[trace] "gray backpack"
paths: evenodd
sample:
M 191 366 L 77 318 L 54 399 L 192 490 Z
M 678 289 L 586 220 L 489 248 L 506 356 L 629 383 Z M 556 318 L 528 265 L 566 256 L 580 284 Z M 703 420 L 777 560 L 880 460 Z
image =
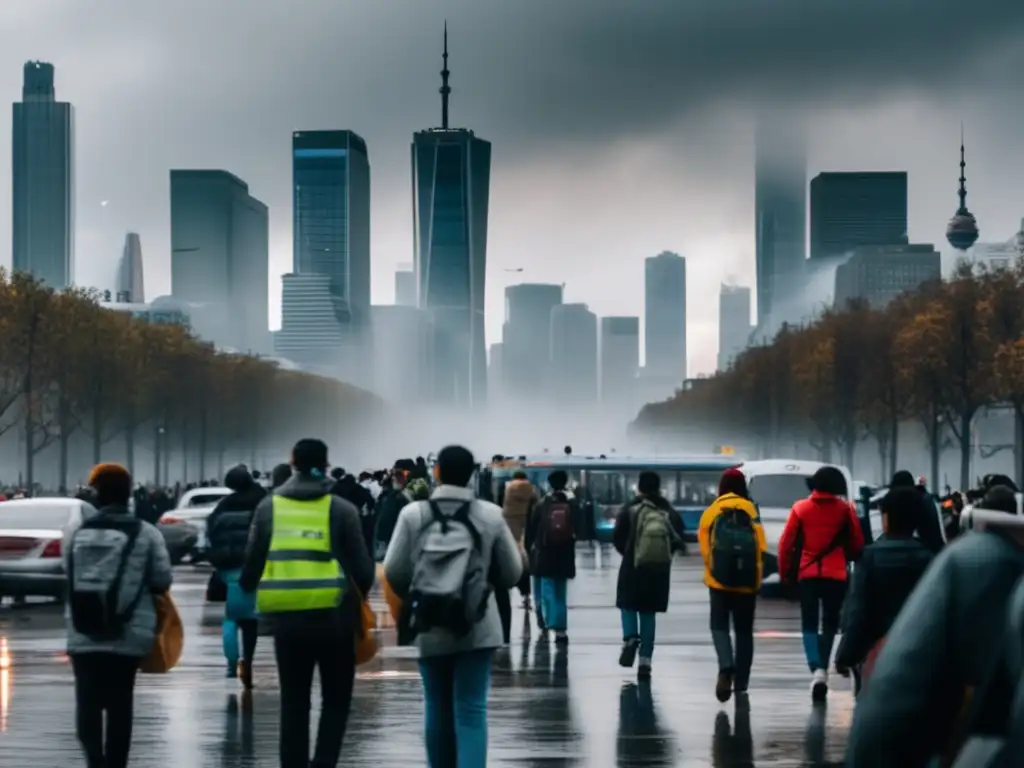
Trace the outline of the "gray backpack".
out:
M 414 635 L 437 629 L 445 630 L 460 638 L 466 635 L 486 616 L 491 589 L 484 565 L 482 538 L 469 516 L 472 502 L 465 503 L 451 516 L 445 515 L 433 499 L 428 503 L 431 516 L 419 533 L 412 579 L 408 601 L 408 629 Z

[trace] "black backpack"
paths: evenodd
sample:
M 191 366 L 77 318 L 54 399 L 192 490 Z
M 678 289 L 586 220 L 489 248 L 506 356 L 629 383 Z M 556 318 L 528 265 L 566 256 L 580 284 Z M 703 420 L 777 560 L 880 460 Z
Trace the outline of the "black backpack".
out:
M 108 642 L 120 639 L 146 589 L 145 576 L 141 580 L 138 593 L 124 610 L 120 610 L 121 592 L 128 561 L 132 554 L 142 527 L 140 520 L 114 520 L 100 515 L 84 522 L 72 536 L 67 563 L 68 600 L 72 625 L 77 632 L 96 642 Z M 112 577 L 106 577 L 113 557 L 118 558 Z M 119 532 L 121 536 L 110 536 L 111 532 Z M 83 536 L 90 538 L 90 542 L 83 541 Z

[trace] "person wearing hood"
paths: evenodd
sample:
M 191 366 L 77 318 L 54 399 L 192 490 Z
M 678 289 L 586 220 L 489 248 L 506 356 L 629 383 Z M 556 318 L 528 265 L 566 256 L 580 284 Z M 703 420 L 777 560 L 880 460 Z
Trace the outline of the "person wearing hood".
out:
M 623 668 L 632 668 L 639 654 L 638 676 L 642 681 L 651 678 L 656 629 L 656 614 L 667 612 L 670 592 L 672 560 L 676 551 L 686 550 L 683 542 L 684 528 L 682 518 L 661 493 L 660 477 L 655 471 L 640 472 L 637 485 L 638 497 L 623 507 L 616 520 L 612 538 L 613 546 L 622 555 L 617 584 L 616 606 L 620 611 L 623 640 L 619 663 Z
M 889 486 L 890 489 L 914 489 L 918 494 L 917 510 L 914 514 L 916 520 L 915 531 L 918 539 L 933 553 L 938 553 L 947 544 L 943 533 L 942 514 L 936 510 L 933 498 L 928 492 L 926 486 L 916 480 L 908 470 L 900 470 L 894 473 Z
M 368 550 L 372 552 L 374 545 L 373 541 L 375 520 L 374 510 L 375 502 L 371 493 L 357 481 L 354 475 L 347 473 L 342 468 L 337 468 L 331 473 L 335 481 L 331 489 L 331 493 L 351 503 L 359 511 L 362 534 Z
M 413 500 L 406 490 L 406 486 L 411 478 L 410 468 L 416 466 L 409 460 L 399 460 L 395 465 L 392 475 L 392 482 L 390 487 L 383 490 L 377 501 L 377 516 L 375 528 L 375 559 L 382 562 L 402 509 Z
M 847 498 L 848 490 L 845 475 L 835 466 L 823 466 L 807 482 L 810 496 L 795 503 L 788 518 L 779 542 L 778 557 L 780 578 L 787 584 L 797 584 L 799 589 L 803 646 L 807 663 L 812 675 L 811 692 L 813 701 L 824 701 L 828 692 L 828 666 L 841 618 L 841 611 L 847 588 L 848 563 L 857 559 L 864 547 L 863 531 L 853 505 Z
M 556 644 L 564 645 L 568 644 L 566 594 L 568 581 L 574 579 L 576 574 L 575 558 L 576 540 L 575 522 L 578 518 L 578 501 L 567 489 L 568 475 L 564 470 L 555 470 L 548 475 L 548 483 L 552 490 L 532 508 L 524 534 L 524 544 L 529 557 L 530 572 L 540 580 L 543 625 L 542 630 L 554 630 Z M 509 492 L 506 486 L 506 498 Z
M 719 667 L 716 685 L 716 696 L 720 702 L 727 702 L 733 692 L 739 697 L 747 692 L 754 651 L 754 621 L 757 596 L 762 582 L 764 554 L 767 550 L 767 541 L 757 508 L 750 498 L 744 473 L 736 467 L 724 471 L 719 482 L 717 499 L 702 514 L 698 530 L 698 540 L 704 564 L 704 582 L 710 593 L 710 627 Z M 730 631 L 730 619 L 735 636 L 735 656 Z
M 223 484 L 233 492 L 219 501 L 207 520 L 208 557 L 227 590 L 222 628 L 223 647 L 229 678 L 239 677 L 247 690 L 252 688 L 252 665 L 258 637 L 258 626 L 254 597 L 242 591 L 239 579 L 244 562 L 251 524 L 255 511 L 267 494 L 244 465 L 238 465 L 227 472 Z M 238 636 L 241 631 L 242 646 L 240 655 Z
M 274 467 L 271 473 L 270 486 L 270 490 L 273 491 L 285 484 L 293 475 L 291 464 L 283 463 Z
M 246 556 L 239 583 L 244 591 L 255 592 L 261 622 L 273 637 L 281 693 L 279 755 L 281 768 L 303 767 L 332 768 L 338 764 L 350 709 L 355 675 L 355 640 L 362 628 L 361 617 L 362 603 L 375 582 L 375 565 L 363 541 L 358 512 L 350 503 L 329 493 L 327 445 L 318 439 L 302 439 L 292 450 L 293 477 L 258 505 L 254 516 Z M 309 756 L 310 702 L 313 674 L 318 668 L 322 705 L 313 760 Z

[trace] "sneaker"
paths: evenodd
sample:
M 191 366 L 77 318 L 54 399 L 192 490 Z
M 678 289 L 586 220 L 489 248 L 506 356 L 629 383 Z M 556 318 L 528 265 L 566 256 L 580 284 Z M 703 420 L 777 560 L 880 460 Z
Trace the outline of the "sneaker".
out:
M 715 690 L 718 701 L 724 703 L 728 701 L 732 695 L 733 691 L 733 674 L 731 670 L 723 670 L 718 673 Z
M 566 631 L 560 630 L 555 632 L 555 643 L 558 645 L 566 645 L 570 642 Z
M 822 702 L 826 699 L 828 691 L 828 675 L 826 670 L 819 668 L 813 673 L 811 687 L 811 694 L 813 702 Z
M 243 660 L 239 662 L 237 670 L 238 677 L 239 677 L 245 690 L 251 690 L 253 686 L 252 671 L 251 664 Z
M 229 660 L 226 672 L 226 677 L 229 679 L 236 679 L 238 676 L 238 669 L 240 662 L 231 663 Z
M 651 659 L 647 658 L 641 657 L 639 661 L 637 676 L 639 680 L 649 680 L 652 675 L 652 668 Z
M 634 665 L 638 651 L 640 642 L 640 637 L 632 637 L 624 640 L 619 659 L 619 666 L 626 668 L 630 668 Z

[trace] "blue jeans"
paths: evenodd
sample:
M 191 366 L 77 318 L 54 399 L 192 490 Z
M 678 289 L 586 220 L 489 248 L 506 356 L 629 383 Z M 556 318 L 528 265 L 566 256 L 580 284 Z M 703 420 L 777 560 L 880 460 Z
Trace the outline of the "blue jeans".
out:
M 565 631 L 567 627 L 567 608 L 566 597 L 567 579 L 541 578 L 541 593 L 544 619 L 546 628 L 555 631 Z
M 427 757 L 430 768 L 485 768 L 487 763 L 488 732 L 487 723 L 487 703 L 491 678 L 492 650 L 488 649 L 448 655 L 420 658 L 419 664 L 425 699 L 425 726 Z
M 240 569 L 219 571 L 220 576 L 226 587 L 225 615 L 222 621 L 222 647 L 229 669 L 234 669 L 240 659 L 251 663 L 255 650 L 258 634 L 255 606 L 255 594 L 243 592 L 239 585 Z M 241 632 L 243 641 L 241 649 L 239 645 L 238 633 Z
M 634 611 L 620 610 L 623 639 L 627 640 L 634 637 L 640 637 L 639 656 L 644 659 L 651 659 L 653 655 L 656 630 L 656 613 L 639 613 Z

